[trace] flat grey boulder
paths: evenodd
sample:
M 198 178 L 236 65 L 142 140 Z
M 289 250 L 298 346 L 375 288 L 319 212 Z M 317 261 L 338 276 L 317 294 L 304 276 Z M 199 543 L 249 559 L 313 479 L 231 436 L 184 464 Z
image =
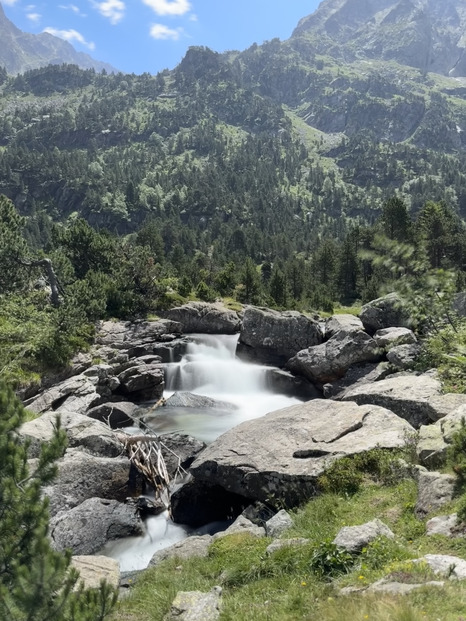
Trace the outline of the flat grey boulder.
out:
M 60 417 L 61 426 L 68 438 L 68 448 L 80 448 L 93 454 L 108 457 L 115 457 L 120 455 L 122 451 L 121 444 L 107 425 L 83 415 L 66 413 L 58 415 L 54 412 L 48 412 L 38 418 L 23 424 L 18 431 L 19 435 L 30 442 L 29 457 L 39 457 L 41 443 L 50 441 L 54 434 L 57 423 L 57 416 Z
M 323 395 L 325 398 L 340 399 L 345 395 L 347 391 L 358 386 L 376 382 L 386 378 L 390 373 L 386 362 L 378 363 L 360 363 L 349 368 L 343 377 L 330 383 L 323 384 Z
M 422 350 L 421 346 L 416 343 L 412 344 L 408 344 L 396 345 L 389 350 L 386 355 L 389 362 L 395 367 L 402 370 L 412 369 Z
M 443 435 L 441 425 L 437 423 L 429 425 L 422 425 L 419 429 L 419 434 L 416 446 L 416 453 L 420 463 L 430 469 L 437 468 L 443 465 L 446 459 L 448 445 L 445 441 Z
M 241 322 L 237 313 L 228 309 L 221 303 L 189 302 L 188 304 L 165 311 L 161 312 L 163 316 L 178 323 L 181 327 L 183 333 L 228 334 L 234 334 L 239 332 Z
M 339 332 L 350 333 L 355 331 L 364 330 L 364 327 L 361 320 L 356 316 L 349 314 L 337 314 L 327 319 L 325 323 L 325 337 L 326 339 L 330 338 Z
M 175 392 L 165 400 L 164 407 L 173 407 L 180 408 L 178 407 L 200 409 L 209 408 L 223 410 L 233 410 L 237 408 L 237 406 L 231 403 L 214 399 L 206 396 L 194 394 L 189 392 Z
M 117 429 L 133 425 L 138 409 L 137 405 L 128 401 L 117 401 L 113 402 L 107 402 L 94 407 L 86 412 L 86 416 L 104 423 L 112 429 Z
M 190 469 L 195 481 L 217 485 L 240 496 L 265 502 L 284 502 L 288 506 L 294 506 L 316 494 L 317 479 L 335 459 L 369 450 L 376 447 L 395 448 L 404 446 L 406 434 L 413 431 L 411 425 L 382 407 L 317 399 L 267 414 L 266 416 L 242 423 L 221 436 L 206 448 L 195 461 Z M 184 500 L 189 503 L 189 493 Z
M 146 353 L 151 353 L 150 347 L 153 343 L 164 341 L 168 335 L 170 341 L 175 335 L 182 333 L 182 327 L 178 322 L 167 319 L 159 319 L 154 321 L 117 322 L 111 321 L 101 322 L 99 326 L 95 341 L 97 345 L 107 346 L 113 349 L 131 350 L 138 346 L 150 346 Z
M 302 349 L 322 343 L 323 339 L 322 329 L 318 322 L 296 311 L 289 311 L 281 312 L 269 309 L 254 307 L 247 307 L 244 312 L 242 325 L 237 352 L 240 356 L 270 363 L 280 366 Z
M 404 595 L 416 590 L 423 588 L 440 588 L 444 587 L 444 581 L 429 581 L 421 583 L 404 583 L 392 581 L 388 578 L 384 578 L 369 586 L 364 592 L 367 593 L 384 593 L 394 595 Z
M 80 579 L 84 584 L 85 588 L 95 589 L 99 589 L 102 579 L 117 590 L 120 580 L 120 567 L 118 561 L 105 556 L 99 555 L 92 556 L 86 555 L 77 555 L 72 557 L 71 562 L 71 566 L 79 571 Z
M 387 295 L 372 301 L 364 305 L 359 316 L 364 326 L 365 330 L 372 334 L 381 329 L 393 327 L 410 327 L 410 322 L 409 315 L 405 309 L 403 309 L 399 296 L 395 293 L 391 293 Z
M 417 340 L 412 330 L 404 327 L 391 327 L 378 330 L 373 337 L 376 342 L 377 342 L 378 346 L 387 350 L 399 345 L 410 345 L 416 343 Z
M 64 411 L 84 414 L 87 410 L 101 401 L 101 396 L 97 390 L 98 377 L 94 376 L 88 376 L 80 375 L 68 379 L 46 390 L 36 397 L 24 403 L 27 409 L 35 413 L 43 413 L 52 409 L 55 413 L 60 413 Z
M 450 579 L 457 579 L 462 580 L 466 579 L 466 560 L 451 555 L 427 554 L 423 557 L 414 561 L 414 562 L 421 563 L 427 563 L 434 573 Z
M 437 510 L 442 507 L 453 499 L 457 481 L 455 476 L 436 472 L 420 471 L 418 481 L 418 496 L 415 508 L 415 512 L 418 517 L 423 518 L 429 513 Z
M 203 535 L 201 536 L 191 536 L 168 547 L 157 551 L 150 560 L 148 567 L 153 567 L 168 559 L 175 558 L 186 559 L 194 557 L 208 557 L 208 551 L 213 539 L 211 535 Z
M 450 515 L 437 516 L 427 521 L 426 526 L 426 534 L 430 536 L 435 535 L 442 535 L 446 537 L 453 537 L 456 528 L 458 523 L 457 515 L 458 514 L 454 513 Z
M 380 519 L 375 519 L 362 525 L 343 527 L 337 534 L 333 542 L 337 546 L 345 549 L 352 554 L 360 553 L 363 548 L 380 536 L 384 536 L 388 538 L 395 538 L 393 533 Z
M 370 384 L 358 386 L 347 391 L 343 398 L 344 401 L 354 401 L 359 404 L 373 404 L 389 409 L 416 428 L 431 421 L 436 419 L 436 411 L 431 404 L 432 399 L 441 395 L 441 385 L 439 380 L 427 374 L 418 376 L 414 375 L 407 375 L 390 378 Z
M 206 593 L 197 591 L 187 592 L 178 592 L 173 602 L 169 613 L 164 617 L 164 621 L 216 621 L 220 618 L 221 604 L 221 596 L 222 590 L 220 586 L 215 586 L 210 592 Z
M 381 352 L 375 341 L 369 335 L 362 331 L 346 333 L 342 331 L 337 333 L 327 342 L 301 350 L 287 362 L 286 367 L 294 373 L 301 375 L 318 384 L 323 384 L 334 381 L 342 377 L 352 365 L 365 362 L 374 362 L 381 359 Z
M 128 489 L 128 481 L 130 466 L 129 460 L 125 457 L 110 458 L 94 456 L 77 449 L 68 449 L 63 457 L 57 461 L 58 473 L 52 484 L 44 487 L 43 492 L 49 499 L 49 506 L 51 517 L 61 511 L 70 509 L 90 498 L 94 497 L 113 500 L 125 501 L 129 494 Z
M 142 535 L 144 531 L 144 525 L 133 505 L 126 505 L 115 500 L 106 500 L 99 498 L 90 498 L 71 510 L 56 515 L 50 522 L 50 535 L 54 549 L 61 551 L 71 549 L 73 554 L 86 555 L 92 554 L 100 550 L 108 541 L 125 537 Z

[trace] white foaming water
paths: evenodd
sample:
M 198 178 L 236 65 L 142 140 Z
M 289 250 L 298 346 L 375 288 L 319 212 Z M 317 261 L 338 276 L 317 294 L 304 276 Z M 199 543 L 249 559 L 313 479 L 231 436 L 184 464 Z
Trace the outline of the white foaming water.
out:
M 144 420 L 151 429 L 159 434 L 175 432 L 191 435 L 209 443 L 228 430 L 241 423 L 264 415 L 269 412 L 299 403 L 298 399 L 274 393 L 267 389 L 267 375 L 269 367 L 243 362 L 235 357 L 237 335 L 193 335 L 193 342 L 188 345 L 187 352 L 180 363 L 166 364 L 165 373 L 167 390 L 163 396 L 167 397 L 175 391 L 186 391 L 235 405 L 234 409 L 223 407 L 205 409 L 160 407 L 150 413 L 152 407 L 148 405 L 148 413 Z M 142 537 L 132 537 L 107 544 L 102 553 L 119 560 L 122 572 L 145 568 L 155 552 L 183 539 L 194 531 L 184 526 L 174 524 L 166 513 L 148 519 L 146 523 L 147 533 Z

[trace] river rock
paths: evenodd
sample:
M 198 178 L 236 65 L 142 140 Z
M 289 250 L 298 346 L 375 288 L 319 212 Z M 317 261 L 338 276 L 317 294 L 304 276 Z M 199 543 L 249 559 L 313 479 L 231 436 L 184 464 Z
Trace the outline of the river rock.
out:
M 353 554 L 358 553 L 371 542 L 381 535 L 391 539 L 394 538 L 394 534 L 383 522 L 376 518 L 376 519 L 361 525 L 348 527 L 343 527 L 337 534 L 333 542 L 336 546 L 344 548 L 349 552 Z
M 59 511 L 68 510 L 93 497 L 123 501 L 128 497 L 128 482 L 130 463 L 126 457 L 108 458 L 94 456 L 77 449 L 68 449 L 63 457 L 57 461 L 58 473 L 52 484 L 43 488 L 43 492 L 49 499 L 50 503 L 49 508 L 52 516 L 56 515 Z
M 71 566 L 79 571 L 80 579 L 84 584 L 85 588 L 99 589 L 103 579 L 108 584 L 116 589 L 118 588 L 120 580 L 120 570 L 118 561 L 105 556 L 99 555 L 92 556 L 84 555 L 72 556 L 71 562 Z
M 160 319 L 153 321 L 116 322 L 110 321 L 100 322 L 95 341 L 97 345 L 107 346 L 113 349 L 130 350 L 132 354 L 138 346 L 143 353 L 138 353 L 141 355 L 153 353 L 152 345 L 157 342 L 163 342 L 172 340 L 182 332 L 182 328 L 180 324 L 169 319 Z
M 399 376 L 378 381 L 373 384 L 358 386 L 346 392 L 343 398 L 344 401 L 354 401 L 361 405 L 370 403 L 389 409 L 400 417 L 406 420 L 416 428 L 431 421 L 436 419 L 436 410 L 430 404 L 431 400 L 441 395 L 441 385 L 439 380 L 427 374 L 418 376 L 412 375 Z
M 254 523 L 243 515 L 239 515 L 236 519 L 226 530 L 218 532 L 213 536 L 214 541 L 215 540 L 222 537 L 234 534 L 243 533 L 247 533 L 254 537 L 263 537 L 267 534 L 265 528 Z
M 94 406 L 101 402 L 101 396 L 97 391 L 97 382 L 98 378 L 80 375 L 68 379 L 45 391 L 31 400 L 24 402 L 27 409 L 35 413 L 43 413 L 52 409 L 55 413 L 66 411 L 84 414 L 89 408 Z
M 317 479 L 336 458 L 369 450 L 376 447 L 394 448 L 404 446 L 406 434 L 413 430 L 410 425 L 386 409 L 371 405 L 359 406 L 355 404 L 318 399 L 273 412 L 263 417 L 245 422 L 225 433 L 206 448 L 190 467 L 195 482 L 218 486 L 239 496 L 270 503 L 284 503 L 290 507 L 294 506 L 314 495 L 317 490 Z M 181 506 L 197 501 L 195 486 L 192 493 L 186 491 Z M 206 497 L 202 505 L 208 502 L 209 492 L 205 487 Z
M 415 509 L 416 515 L 421 518 L 425 517 L 429 513 L 435 511 L 440 508 L 453 499 L 457 480 L 455 476 L 446 474 L 441 474 L 437 472 L 422 471 L 419 473 L 418 486 L 418 496 Z
M 364 305 L 361 310 L 360 317 L 366 331 L 372 334 L 381 329 L 393 327 L 409 327 L 410 323 L 409 314 L 402 307 L 401 301 L 399 297 L 396 293 L 392 293 L 372 301 Z
M 272 392 L 292 397 L 299 399 L 308 400 L 316 398 L 320 398 L 322 394 L 312 382 L 301 376 L 294 375 L 290 372 L 283 369 L 273 368 L 266 369 L 266 388 Z
M 86 412 L 86 416 L 88 417 L 102 422 L 112 429 L 118 429 L 120 428 L 134 425 L 134 421 L 138 406 L 132 402 L 124 401 L 116 401 L 114 402 L 107 402 L 90 409 Z
M 166 407 L 186 408 L 205 409 L 232 410 L 237 409 L 237 406 L 231 403 L 214 399 L 204 396 L 188 392 L 174 392 L 171 396 L 166 399 L 164 405 Z
M 221 587 L 217 586 L 207 593 L 203 593 L 198 591 L 186 592 L 178 592 L 173 602 L 169 613 L 164 617 L 164 621 L 216 621 L 220 618 L 221 602 L 221 595 L 222 591 Z
M 240 319 L 237 313 L 226 308 L 221 303 L 190 302 L 180 307 L 174 308 L 162 312 L 163 316 L 180 324 L 183 333 L 225 334 L 234 334 L 240 331 Z
M 199 557 L 204 558 L 208 556 L 208 551 L 213 539 L 212 535 L 195 536 L 191 536 L 168 547 L 161 550 L 156 551 L 149 563 L 148 567 L 153 567 L 168 559 L 174 558 L 187 559 L 194 557 Z
M 350 314 L 336 314 L 325 321 L 325 337 L 327 340 L 339 332 L 350 333 L 356 331 L 364 330 L 364 326 L 359 318 Z
M 290 311 L 280 312 L 268 309 L 255 307 L 247 307 L 244 312 L 242 326 L 237 349 L 237 354 L 242 357 L 280 366 L 302 349 L 322 343 L 323 338 L 322 327 L 314 320 L 296 311 Z
M 123 504 L 114 500 L 105 500 L 97 497 L 86 500 L 76 507 L 66 512 L 62 512 L 50 520 L 50 535 L 55 549 L 61 551 L 71 549 L 73 554 L 86 555 L 95 553 L 103 547 L 108 541 L 125 537 L 142 535 L 144 531 L 143 523 L 133 506 Z
M 186 434 L 177 434 L 173 433 L 164 435 L 160 437 L 163 444 L 162 448 L 162 452 L 169 475 L 174 476 L 180 466 L 186 471 L 197 456 L 204 450 L 206 446 L 205 442 Z
M 54 412 L 48 412 L 38 418 L 23 424 L 17 432 L 30 442 L 29 457 L 39 457 L 41 443 L 50 441 L 53 437 L 57 424 L 57 417 L 59 416 L 61 425 L 67 436 L 69 448 L 79 447 L 93 454 L 108 457 L 115 457 L 121 454 L 122 446 L 111 430 L 107 425 L 83 415 L 66 413 L 58 415 Z
M 164 370 L 157 357 L 157 362 L 147 361 L 140 359 L 136 359 L 132 365 L 117 375 L 120 384 L 119 392 L 137 402 L 153 400 L 157 400 L 162 397 L 164 388 Z
M 419 344 L 416 343 L 412 344 L 404 344 L 395 346 L 388 351 L 386 355 L 389 362 L 394 366 L 402 370 L 412 369 L 422 350 L 422 348 Z
M 378 363 L 362 363 L 350 367 L 343 377 L 331 383 L 324 384 L 323 389 L 323 397 L 341 400 L 348 390 L 364 384 L 370 384 L 386 378 L 390 373 L 386 362 Z
M 351 366 L 364 362 L 373 362 L 381 359 L 381 353 L 376 343 L 369 335 L 362 331 L 358 331 L 347 333 L 340 331 L 325 343 L 301 350 L 292 358 L 288 361 L 286 367 L 294 373 L 301 375 L 318 384 L 323 384 L 334 381 L 342 377 Z
M 391 327 L 387 328 L 381 329 L 376 332 L 373 337 L 379 347 L 389 350 L 398 345 L 410 345 L 416 343 L 417 340 L 412 330 L 404 327 Z

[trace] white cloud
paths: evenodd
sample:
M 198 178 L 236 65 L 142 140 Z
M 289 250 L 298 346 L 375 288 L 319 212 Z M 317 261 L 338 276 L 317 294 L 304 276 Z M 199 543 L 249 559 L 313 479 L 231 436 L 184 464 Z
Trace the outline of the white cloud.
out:
M 32 13 L 27 13 L 26 16 L 29 20 L 35 23 L 36 23 L 41 19 L 41 15 L 38 13 L 30 12 Z
M 182 29 L 172 29 L 162 24 L 155 23 L 151 26 L 150 31 L 150 36 L 155 39 L 166 40 L 178 40 L 182 33 Z
M 198 16 L 196 14 L 192 13 L 189 17 L 189 20 L 193 22 L 197 22 L 198 20 Z
M 86 41 L 82 34 L 77 31 L 73 29 L 67 30 L 60 30 L 50 27 L 48 27 L 43 30 L 52 35 L 63 39 L 71 43 L 74 42 L 78 42 L 86 47 L 91 50 L 95 50 L 95 43 Z
M 81 12 L 80 8 L 77 6 L 73 4 L 68 4 L 70 5 L 59 5 L 59 9 L 69 10 L 81 17 L 86 17 L 86 14 Z
M 190 11 L 191 7 L 189 0 L 142 0 L 144 4 L 145 4 L 154 10 L 155 13 L 159 15 L 183 15 Z
M 126 8 L 125 3 L 120 0 L 105 0 L 101 2 L 92 1 L 92 5 L 100 12 L 100 14 L 109 19 L 110 23 L 113 25 L 117 24 L 124 17 L 124 13 Z

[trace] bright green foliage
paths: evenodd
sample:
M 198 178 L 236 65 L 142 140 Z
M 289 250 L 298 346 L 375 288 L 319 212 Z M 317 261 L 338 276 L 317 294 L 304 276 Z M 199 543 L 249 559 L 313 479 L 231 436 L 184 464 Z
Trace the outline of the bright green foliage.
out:
M 25 286 L 29 272 L 25 267 L 20 265 L 18 260 L 27 258 L 27 246 L 25 241 L 22 236 L 22 232 L 25 222 L 25 218 L 21 217 L 18 213 L 12 202 L 4 196 L 0 194 L 0 292 L 5 293 L 22 288 Z
M 322 579 L 329 579 L 349 572 L 354 564 L 355 560 L 353 556 L 346 549 L 342 548 L 327 540 L 322 542 L 315 548 L 310 561 L 310 569 Z
M 70 568 L 70 554 L 64 554 L 54 551 L 47 536 L 49 515 L 47 500 L 42 497 L 41 487 L 51 481 L 56 473 L 55 460 L 62 455 L 66 444 L 66 436 L 57 423 L 56 433 L 51 442 L 43 446 L 34 470 L 30 472 L 27 461 L 27 446 L 21 442 L 16 431 L 25 418 L 24 409 L 9 388 L 1 384 L 0 389 L 0 619 L 7 621 L 104 621 L 115 602 L 115 595 L 109 587 L 103 584 L 100 590 L 93 592 L 81 588 L 74 590 L 79 578 L 78 573 Z

